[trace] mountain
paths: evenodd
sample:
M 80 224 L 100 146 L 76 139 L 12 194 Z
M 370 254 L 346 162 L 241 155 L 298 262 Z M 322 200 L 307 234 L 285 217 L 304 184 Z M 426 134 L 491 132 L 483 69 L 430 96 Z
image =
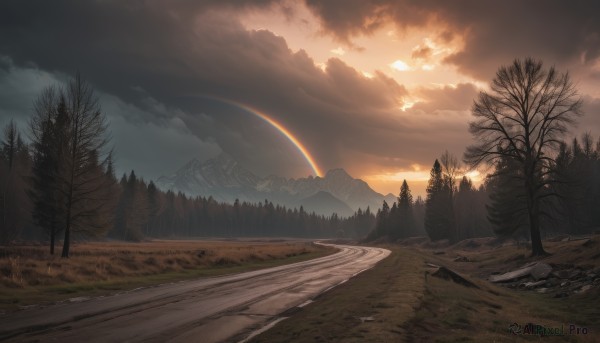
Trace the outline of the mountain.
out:
M 248 200 L 256 193 L 255 188 L 260 179 L 255 175 L 241 166 L 227 154 L 223 153 L 214 158 L 206 161 L 202 163 L 196 159 L 190 161 L 171 176 L 162 176 L 157 179 L 156 183 L 158 187 L 164 190 L 169 190 L 180 191 L 190 196 L 205 195 L 212 195 L 216 200 L 231 202 L 238 198 Z
M 356 211 L 359 208 L 366 209 L 367 206 L 373 209 L 381 207 L 383 200 L 387 198 L 371 189 L 367 183 L 362 180 L 353 178 L 343 169 L 334 169 L 327 172 L 324 178 L 310 176 L 306 178 L 290 179 L 274 176 L 270 176 L 264 179 L 257 185 L 257 189 L 263 192 L 272 194 L 285 193 L 296 195 L 300 197 L 307 197 L 321 191 L 326 191 L 345 203 Z
M 316 177 L 310 176 L 305 178 L 291 179 L 273 175 L 263 178 L 257 176 L 242 166 L 227 154 L 222 153 L 218 156 L 203 162 L 194 159 L 170 176 L 161 176 L 156 182 L 157 186 L 164 190 L 180 191 L 190 196 L 211 196 L 219 201 L 232 202 L 237 198 L 241 201 L 256 202 L 267 200 L 289 207 L 298 207 L 302 204 L 309 212 L 314 211 L 321 214 L 330 214 L 334 212 L 344 216 L 350 214 L 359 208 L 365 209 L 369 207 L 373 210 L 380 208 L 384 199 L 390 203 L 396 199 L 391 193 L 385 196 L 372 190 L 367 183 L 362 180 L 353 178 L 343 169 L 335 169 L 328 171 L 324 177 Z
M 313 212 L 320 214 L 328 215 L 334 213 L 344 217 L 351 216 L 355 211 L 345 203 L 334 196 L 330 193 L 325 191 L 320 191 L 302 200 L 298 203 L 303 206 L 304 210 L 309 213 Z

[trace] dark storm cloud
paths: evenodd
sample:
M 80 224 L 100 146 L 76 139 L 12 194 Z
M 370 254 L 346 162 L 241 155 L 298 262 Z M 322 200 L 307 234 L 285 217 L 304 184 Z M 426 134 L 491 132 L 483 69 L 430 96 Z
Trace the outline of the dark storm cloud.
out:
M 594 135 L 600 134 L 597 130 L 600 126 L 600 98 L 595 98 L 591 96 L 585 96 L 582 98 L 583 102 L 583 108 L 582 106 L 583 117 L 579 118 L 577 127 L 570 133 L 573 135 L 579 135 L 588 132 Z M 595 137 L 596 139 L 600 138 L 600 137 Z
M 347 1 L 316 1 L 308 0 L 307 3 L 316 15 L 321 18 L 324 29 L 344 41 L 351 41 L 352 36 L 359 33 L 367 33 L 389 21 L 393 21 L 400 27 L 422 27 L 430 24 L 440 26 L 442 33 L 439 38 L 445 41 L 451 40 L 457 34 L 462 36 L 465 45 L 463 50 L 448 57 L 446 61 L 455 65 L 463 72 L 484 80 L 489 80 L 499 65 L 508 63 L 515 58 L 531 56 L 543 59 L 552 64 L 566 65 L 575 62 L 589 63 L 600 56 L 600 22 L 597 15 L 600 11 L 600 2 L 580 0 L 572 1 L 548 0 L 537 0 L 525 1 L 517 0 L 495 1 L 466 0 L 458 1 L 435 1 L 383 0 L 357 1 L 356 6 L 346 6 Z
M 274 117 L 298 136 L 315 156 L 323 168 L 356 165 L 356 155 L 367 154 L 378 160 L 397 155 L 421 157 L 425 148 L 408 148 L 410 144 L 418 145 L 430 138 L 425 136 L 419 137 L 398 109 L 407 90 L 382 72 L 369 79 L 337 58 L 329 60 L 325 71 L 321 70 L 304 51 L 292 52 L 284 39 L 264 30 L 246 31 L 237 20 L 228 3 L 180 1 L 163 2 L 89 1 L 65 1 L 41 2 L 5 1 L 0 4 L 0 55 L 8 56 L 15 68 L 36 68 L 56 74 L 68 75 L 79 69 L 100 92 L 116 97 L 118 112 L 129 121 L 112 120 L 119 127 L 112 129 L 124 136 L 124 127 L 133 123 L 144 129 L 144 133 L 132 135 L 132 139 L 148 140 L 157 126 L 167 127 L 173 133 L 173 118 L 179 118 L 187 129 L 202 140 L 198 145 L 212 141 L 236 157 L 246 160 L 250 169 L 285 174 L 297 172 L 298 163 L 280 163 L 290 161 L 290 149 L 282 149 L 281 138 L 273 134 L 272 129 L 251 116 L 239 114 L 223 103 L 207 101 L 207 96 L 224 98 L 252 106 Z M 248 2 L 242 6 L 270 6 L 269 2 Z M 126 158 L 135 153 L 127 146 Z M 214 146 L 208 143 L 206 150 L 214 150 Z M 361 171 L 362 165 L 352 169 Z

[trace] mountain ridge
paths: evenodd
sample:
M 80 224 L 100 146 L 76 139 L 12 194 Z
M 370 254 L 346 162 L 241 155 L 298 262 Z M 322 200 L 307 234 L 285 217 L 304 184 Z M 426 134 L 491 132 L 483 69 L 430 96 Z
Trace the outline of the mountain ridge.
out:
M 360 208 L 365 209 L 369 207 L 373 210 L 380 207 L 384 199 L 390 201 L 392 197 L 375 192 L 364 180 L 352 178 L 343 168 L 331 169 L 322 177 L 312 175 L 304 178 L 287 178 L 280 176 L 272 175 L 262 178 L 254 174 L 242 166 L 230 156 L 225 153 L 221 153 L 217 156 L 202 162 L 194 158 L 169 176 L 161 176 L 156 181 L 157 186 L 164 190 L 180 191 L 190 196 L 211 196 L 217 200 L 231 203 L 237 199 L 241 201 L 258 202 L 267 199 L 273 202 L 290 207 L 304 206 L 306 208 L 314 209 L 316 213 L 330 215 L 333 209 L 343 210 L 345 216 Z M 318 197 L 310 198 L 320 192 L 330 193 L 331 198 L 322 194 Z M 310 201 L 319 202 L 318 206 Z M 348 207 L 342 206 L 339 201 Z

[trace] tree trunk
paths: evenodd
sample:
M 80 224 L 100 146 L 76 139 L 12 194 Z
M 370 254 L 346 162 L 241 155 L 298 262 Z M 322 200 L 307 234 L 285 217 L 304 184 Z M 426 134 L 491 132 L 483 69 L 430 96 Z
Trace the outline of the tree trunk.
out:
M 55 247 L 55 233 L 53 228 L 50 234 L 50 254 L 53 255 L 54 255 Z
M 529 208 L 529 218 L 531 241 L 531 248 L 532 256 L 543 256 L 548 254 L 543 248 L 540 231 L 539 214 L 537 210 L 537 206 L 534 205 Z
M 69 258 L 70 240 L 70 223 L 67 223 L 67 225 L 65 229 L 65 234 L 64 238 L 62 254 L 61 257 L 64 258 Z

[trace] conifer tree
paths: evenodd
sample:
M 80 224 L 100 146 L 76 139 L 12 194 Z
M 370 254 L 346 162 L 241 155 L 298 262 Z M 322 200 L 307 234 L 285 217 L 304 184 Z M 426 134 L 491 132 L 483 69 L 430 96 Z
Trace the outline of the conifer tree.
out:
M 513 159 L 507 158 L 500 158 L 496 164 L 494 173 L 488 177 L 486 187 L 489 194 L 489 200 L 486 206 L 487 212 L 487 217 L 495 234 L 502 237 L 510 236 L 519 232 L 522 235 L 527 233 L 522 231 L 528 226 L 526 198 L 525 190 L 519 186 L 519 182 L 522 178 L 520 169 Z
M 451 189 L 448 182 L 444 177 L 442 172 L 442 168 L 438 160 L 436 159 L 431 171 L 427 189 L 427 196 L 425 210 L 425 228 L 427 233 L 432 241 L 444 239 L 452 239 L 454 224 L 452 205 L 452 196 Z
M 416 234 L 414 217 L 413 210 L 413 198 L 410 189 L 406 180 L 403 181 L 398 199 L 398 211 L 400 227 L 401 235 L 403 237 L 408 237 Z
M 30 122 L 30 128 L 34 153 L 31 180 L 31 187 L 29 194 L 33 204 L 32 217 L 36 225 L 42 228 L 50 239 L 50 253 L 54 255 L 55 245 L 58 234 L 64 230 L 64 222 L 66 198 L 63 181 L 64 173 L 64 159 L 68 149 L 67 140 L 69 125 L 65 99 L 57 93 L 55 88 L 51 87 L 43 91 L 34 104 L 35 113 Z
M 8 244 L 22 234 L 22 228 L 25 224 L 28 215 L 29 205 L 26 198 L 26 187 L 24 182 L 24 178 L 28 172 L 30 158 L 28 154 L 28 150 L 27 146 L 22 139 L 16 124 L 13 120 L 10 120 L 3 130 L 3 136 L 0 142 L 0 244 Z

